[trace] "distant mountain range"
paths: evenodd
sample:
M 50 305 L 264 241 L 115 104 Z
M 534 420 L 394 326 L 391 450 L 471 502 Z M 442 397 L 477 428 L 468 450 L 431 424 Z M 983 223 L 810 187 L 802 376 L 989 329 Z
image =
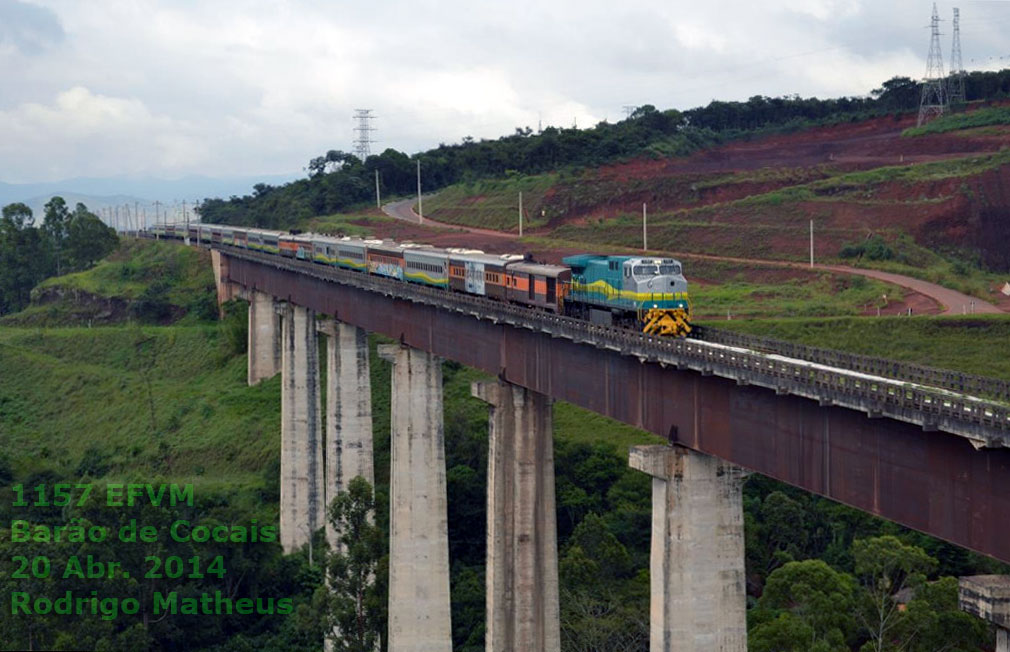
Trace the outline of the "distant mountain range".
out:
M 51 182 L 24 184 L 11 184 L 0 182 L 0 207 L 15 202 L 27 203 L 40 221 L 44 204 L 57 195 L 63 197 L 71 209 L 79 202 L 84 204 L 92 211 L 100 215 L 114 215 L 117 207 L 123 219 L 127 205 L 131 217 L 135 211 L 148 215 L 148 221 L 153 221 L 155 213 L 163 214 L 167 211 L 181 216 L 183 200 L 190 208 L 194 201 L 215 197 L 227 198 L 231 196 L 251 194 L 253 186 L 258 183 L 278 185 L 300 178 L 301 173 L 285 175 L 269 175 L 221 178 L 190 176 L 174 180 L 147 178 L 78 178 Z

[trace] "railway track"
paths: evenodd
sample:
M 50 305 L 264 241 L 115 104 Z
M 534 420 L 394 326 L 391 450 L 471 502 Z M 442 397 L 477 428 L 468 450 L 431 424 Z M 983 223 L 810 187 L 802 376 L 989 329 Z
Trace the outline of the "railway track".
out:
M 805 346 L 762 337 L 729 332 L 711 328 L 699 328 L 694 337 L 683 339 L 662 337 L 578 320 L 521 306 L 332 267 L 215 244 L 231 256 L 398 299 L 431 305 L 494 323 L 502 323 L 637 358 L 640 362 L 694 371 L 814 400 L 825 406 L 836 406 L 864 412 L 872 418 L 886 417 L 919 425 L 926 431 L 941 430 L 965 437 L 976 447 L 1010 447 L 1010 408 L 1005 399 L 1010 393 L 1004 381 L 930 368 L 925 366 Z
M 694 326 L 690 338 L 708 342 L 801 360 L 821 365 L 904 382 L 947 390 L 952 392 L 993 399 L 1003 402 L 1010 402 L 1010 382 L 1002 380 L 910 363 L 794 343 L 771 338 L 702 326 Z

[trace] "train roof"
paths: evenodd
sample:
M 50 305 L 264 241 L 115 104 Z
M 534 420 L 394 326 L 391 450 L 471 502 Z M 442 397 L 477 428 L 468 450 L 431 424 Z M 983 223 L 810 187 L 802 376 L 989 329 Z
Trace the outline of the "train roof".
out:
M 508 270 L 512 272 L 522 272 L 555 277 L 570 271 L 569 267 L 556 265 L 534 263 L 530 262 L 520 262 L 509 265 Z
M 449 254 L 446 250 L 428 245 L 422 245 L 420 246 L 411 248 L 404 250 L 404 255 L 417 256 L 422 256 L 443 258 L 447 258 Z
M 588 253 L 586 254 L 580 254 L 563 257 L 563 263 L 570 266 L 576 265 L 579 266 L 584 266 L 591 262 L 616 260 L 620 262 L 623 262 L 633 257 L 625 255 L 618 256 L 618 255 L 592 254 Z
M 507 254 L 497 255 L 482 253 L 478 254 L 450 254 L 451 260 L 458 260 L 481 263 L 488 265 L 502 266 L 519 261 L 523 260 L 523 256 L 518 254 Z

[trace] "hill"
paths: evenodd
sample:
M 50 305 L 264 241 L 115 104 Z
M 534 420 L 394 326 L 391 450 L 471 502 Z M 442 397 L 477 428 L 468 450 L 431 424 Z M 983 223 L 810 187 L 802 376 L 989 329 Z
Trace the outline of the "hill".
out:
M 115 251 L 92 268 L 77 273 L 49 278 L 38 285 L 31 293 L 31 304 L 26 310 L 0 318 L 0 325 L 15 326 L 40 326 L 117 324 L 130 320 L 140 323 L 168 324 L 177 322 L 192 323 L 212 321 L 218 317 L 209 253 L 200 249 L 183 247 L 172 243 L 123 238 Z
M 428 217 L 444 222 L 516 230 L 516 194 L 522 190 L 530 232 L 579 242 L 632 245 L 640 243 L 642 203 L 648 204 L 650 245 L 665 251 L 786 260 L 805 260 L 809 254 L 809 221 L 815 221 L 815 257 L 821 261 L 844 257 L 846 245 L 858 245 L 874 235 L 882 236 L 891 251 L 882 258 L 924 268 L 937 262 L 936 254 L 950 255 L 993 270 L 1010 271 L 1010 229 L 1001 217 L 1010 211 L 1010 155 L 1005 151 L 1010 125 L 931 132 L 916 136 L 902 135 L 916 120 L 911 113 L 726 144 L 679 159 L 639 159 L 575 173 L 498 182 L 455 184 L 424 204 Z

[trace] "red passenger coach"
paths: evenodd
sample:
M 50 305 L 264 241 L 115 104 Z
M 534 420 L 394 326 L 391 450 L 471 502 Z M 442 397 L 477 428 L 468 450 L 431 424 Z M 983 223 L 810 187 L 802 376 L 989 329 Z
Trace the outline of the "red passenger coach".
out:
M 571 282 L 571 271 L 568 267 L 521 262 L 508 265 L 506 279 L 507 300 L 541 308 L 554 312 L 561 312 L 563 301 Z

